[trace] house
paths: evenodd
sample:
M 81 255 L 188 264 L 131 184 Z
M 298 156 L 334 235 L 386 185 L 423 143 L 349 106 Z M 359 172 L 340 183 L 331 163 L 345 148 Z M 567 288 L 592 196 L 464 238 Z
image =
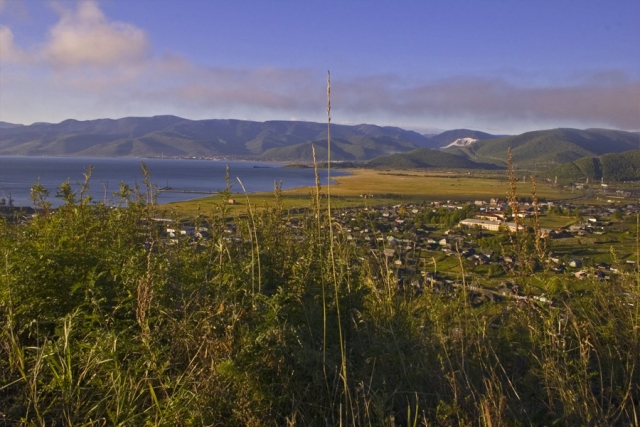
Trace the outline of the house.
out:
M 386 257 L 391 258 L 395 256 L 396 252 L 394 249 L 384 249 L 383 253 Z
M 477 213 L 474 215 L 476 219 L 483 220 L 495 221 L 500 222 L 504 221 L 506 218 L 505 214 L 501 212 L 483 212 L 481 213 Z
M 483 219 L 463 219 L 459 224 L 469 227 L 478 227 L 487 230 L 494 231 L 498 231 L 501 224 L 500 222 L 491 220 Z
M 490 258 L 493 256 L 494 252 L 495 251 L 488 249 L 486 249 L 482 251 L 482 253 L 485 257 Z
M 185 235 L 193 236 L 195 234 L 196 228 L 192 226 L 183 226 L 182 228 L 181 226 L 180 234 Z
M 582 261 L 578 259 L 570 259 L 569 262 L 569 266 L 575 268 L 580 268 L 582 265 Z
M 579 279 L 583 279 L 587 277 L 588 273 L 582 269 L 574 274 L 575 277 Z

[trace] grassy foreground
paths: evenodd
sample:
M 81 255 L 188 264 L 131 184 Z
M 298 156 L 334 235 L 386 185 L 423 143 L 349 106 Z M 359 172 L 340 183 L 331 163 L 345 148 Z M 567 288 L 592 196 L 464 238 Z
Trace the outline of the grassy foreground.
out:
M 301 426 L 334 425 L 394 426 L 407 425 L 637 425 L 640 400 L 640 294 L 636 275 L 621 275 L 607 284 L 594 281 L 577 293 L 562 278 L 546 282 L 521 272 L 514 277 L 524 286 L 541 287 L 555 303 L 553 307 L 528 300 L 500 302 L 473 308 L 464 285 L 458 292 L 401 291 L 386 264 L 365 256 L 332 228 L 317 198 L 307 198 L 309 213 L 294 231 L 276 191 L 273 205 L 238 221 L 237 240 L 227 237 L 228 193 L 222 195 L 205 216 L 196 219 L 210 231 L 208 240 L 183 239 L 174 244 L 164 241 L 152 218 L 158 215 L 157 207 L 123 187 L 121 197 L 128 200 L 128 208 L 107 208 L 62 192 L 67 203 L 51 216 L 41 192 L 34 195 L 41 214 L 27 223 L 0 220 L 0 422 L 5 425 L 128 426 L 138 425 Z

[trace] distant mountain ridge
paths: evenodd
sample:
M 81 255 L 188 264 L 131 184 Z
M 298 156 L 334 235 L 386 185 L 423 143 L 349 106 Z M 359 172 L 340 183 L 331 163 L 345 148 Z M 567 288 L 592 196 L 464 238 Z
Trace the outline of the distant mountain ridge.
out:
M 128 117 L 120 119 L 102 119 L 85 121 L 67 120 L 57 124 L 41 124 L 4 128 L 0 135 L 0 155 L 49 155 L 53 156 L 146 157 L 174 156 L 179 157 L 210 157 L 267 158 L 280 161 L 297 160 L 288 158 L 291 153 L 301 152 L 303 146 L 313 141 L 327 140 L 327 124 L 321 123 L 294 121 L 275 121 L 259 122 L 228 119 L 190 120 L 174 116 L 155 116 L 151 117 Z M 419 133 L 398 128 L 364 124 L 352 126 L 335 124 L 330 127 L 332 135 L 345 151 L 345 159 L 356 160 L 365 160 L 390 152 L 407 151 L 420 147 L 432 147 L 434 143 Z
M 0 121 L 0 129 L 8 129 L 17 127 L 21 127 L 24 125 L 20 124 L 15 124 L 2 121 Z
M 319 162 L 327 160 L 327 124 L 301 121 L 272 121 L 260 122 L 229 119 L 192 120 L 170 116 L 134 117 L 81 121 L 70 119 L 57 124 L 37 123 L 26 126 L 0 122 L 0 155 L 114 157 L 216 157 L 286 162 L 312 162 L 312 145 Z M 384 167 L 413 168 L 433 167 L 470 168 L 504 168 L 507 162 L 508 150 L 512 151 L 514 164 L 519 168 L 539 171 L 549 169 L 587 157 L 598 157 L 608 153 L 617 153 L 637 149 L 640 145 L 640 133 L 603 129 L 589 129 L 583 130 L 562 128 L 536 131 L 506 137 L 468 129 L 454 129 L 429 138 L 416 132 L 394 127 L 369 124 L 351 125 L 331 124 L 331 160 L 347 162 L 367 162 Z

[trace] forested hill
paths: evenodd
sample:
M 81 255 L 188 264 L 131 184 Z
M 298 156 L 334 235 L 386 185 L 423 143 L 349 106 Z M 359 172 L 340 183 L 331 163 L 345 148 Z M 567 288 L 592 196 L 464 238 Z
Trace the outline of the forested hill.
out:
M 420 169 L 424 168 L 461 169 L 495 169 L 500 168 L 494 165 L 474 162 L 464 157 L 437 150 L 423 149 L 416 149 L 409 152 L 390 155 L 376 158 L 366 163 L 367 167 L 395 169 Z
M 600 181 L 602 179 L 607 182 L 640 180 L 640 150 L 632 150 L 626 152 L 605 154 L 598 157 L 584 157 L 572 162 L 561 165 L 544 173 L 543 177 L 555 180 L 556 176 L 560 182 L 575 182 L 579 181 L 584 182 L 587 178 L 592 182 Z
M 57 124 L 39 123 L 26 126 L 4 126 L 0 135 L 0 155 L 96 156 L 101 157 L 146 157 L 173 156 L 182 157 L 205 156 L 228 156 L 258 158 L 270 150 L 286 148 L 324 139 L 326 146 L 327 125 L 323 123 L 292 121 L 275 121 L 259 122 L 239 120 L 189 120 L 174 116 L 157 116 L 153 117 L 129 117 L 115 120 L 105 119 L 85 121 L 67 120 Z M 363 148 L 359 149 L 345 148 L 345 152 L 353 151 L 352 159 L 369 159 L 381 154 L 400 151 L 408 151 L 417 147 L 429 147 L 435 144 L 419 133 L 399 128 L 362 124 L 353 126 L 331 125 L 332 137 L 343 140 L 345 144 Z M 291 160 L 286 149 L 281 157 L 277 157 L 278 151 L 270 151 L 269 159 L 284 161 Z
M 387 155 L 391 153 L 405 152 L 409 150 L 414 150 L 415 146 L 409 142 L 394 139 L 388 136 L 374 137 L 359 135 L 344 138 L 340 137 L 332 137 L 331 144 L 331 159 L 335 161 L 363 161 Z M 325 139 L 290 146 L 267 149 L 261 157 L 263 160 L 300 161 L 309 162 L 313 161 L 312 144 L 315 150 L 316 159 L 327 159 L 327 140 Z
M 640 137 L 638 133 L 604 129 L 590 129 L 584 130 L 560 128 L 556 129 L 528 132 L 520 135 L 491 140 L 479 141 L 469 146 L 447 150 L 451 153 L 464 156 L 474 161 L 507 165 L 508 149 L 511 148 L 514 163 L 519 167 L 526 167 L 538 169 L 549 169 L 564 163 L 571 162 L 587 156 L 595 157 L 608 153 L 616 153 L 639 148 Z

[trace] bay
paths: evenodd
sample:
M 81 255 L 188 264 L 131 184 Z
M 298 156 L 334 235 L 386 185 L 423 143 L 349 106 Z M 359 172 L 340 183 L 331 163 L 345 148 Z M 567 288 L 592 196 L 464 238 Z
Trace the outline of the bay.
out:
M 54 208 L 62 203 L 55 195 L 60 184 L 68 180 L 74 190 L 79 190 L 89 165 L 93 166 L 89 192 L 95 201 L 104 201 L 106 188 L 107 204 L 113 203 L 113 193 L 118 191 L 121 182 L 133 187 L 137 184 L 142 187 L 143 175 L 141 169 L 141 162 L 145 163 L 150 173 L 152 182 L 160 188 L 169 187 L 176 191 L 216 192 L 225 188 L 226 184 L 224 178 L 227 165 L 229 164 L 232 192 L 243 192 L 236 178 L 239 177 L 248 192 L 273 191 L 274 183 L 282 181 L 282 189 L 315 185 L 315 175 L 312 168 L 284 168 L 282 164 L 246 161 L 232 161 L 181 159 L 92 158 L 74 157 L 40 157 L 0 156 L 0 198 L 4 198 L 8 201 L 10 195 L 14 206 L 32 206 L 30 195 L 31 188 L 37 180 L 49 191 L 49 200 Z M 201 194 L 174 192 L 160 192 L 157 202 L 161 204 L 203 197 L 207 194 Z M 332 176 L 347 175 L 345 171 L 332 171 Z M 322 183 L 326 183 L 326 169 L 321 172 Z

